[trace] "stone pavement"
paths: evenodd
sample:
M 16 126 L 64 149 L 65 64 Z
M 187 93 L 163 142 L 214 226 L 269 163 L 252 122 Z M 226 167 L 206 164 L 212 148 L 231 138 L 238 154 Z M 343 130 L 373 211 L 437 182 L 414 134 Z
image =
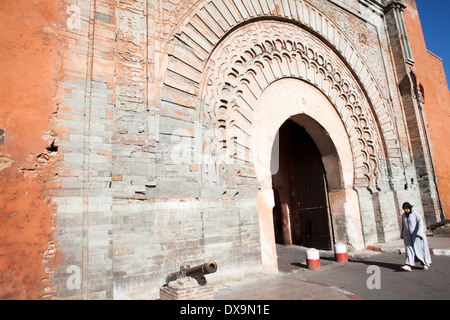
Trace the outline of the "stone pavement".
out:
M 345 291 L 337 287 L 323 283 L 308 280 L 298 274 L 303 272 L 306 273 L 315 271 L 308 270 L 306 264 L 306 251 L 308 248 L 297 246 L 289 246 L 277 245 L 278 261 L 279 272 L 276 274 L 264 274 L 260 273 L 251 275 L 242 280 L 219 285 L 214 288 L 214 294 L 215 300 L 356 300 L 360 299 L 352 293 Z M 329 251 L 320 251 L 321 263 L 321 269 L 325 268 L 333 263 L 333 252 Z M 359 252 L 358 255 L 368 255 L 377 254 L 376 252 L 366 250 Z
M 294 274 L 279 272 L 278 274 L 272 275 L 258 274 L 252 275 L 245 279 L 235 283 L 224 285 L 219 288 L 215 288 L 214 296 L 215 300 L 347 300 L 360 299 L 354 295 L 339 288 L 322 283 L 296 278 Z
M 360 298 L 353 293 L 345 291 L 338 287 L 323 283 L 307 280 L 308 273 L 313 271 L 307 269 L 306 264 L 306 252 L 307 248 L 296 246 L 287 246 L 277 245 L 279 273 L 270 275 L 264 274 L 257 274 L 251 275 L 242 280 L 219 285 L 214 288 L 214 294 L 215 300 L 359 300 Z M 348 257 L 355 259 L 366 259 L 381 252 L 395 253 L 404 254 L 403 240 L 397 240 L 386 243 L 382 243 L 370 246 L 365 250 L 348 252 Z M 434 237 L 429 234 L 428 239 L 429 245 L 432 255 L 450 255 L 450 237 Z M 331 251 L 320 251 L 321 269 L 331 268 L 334 263 L 334 253 Z

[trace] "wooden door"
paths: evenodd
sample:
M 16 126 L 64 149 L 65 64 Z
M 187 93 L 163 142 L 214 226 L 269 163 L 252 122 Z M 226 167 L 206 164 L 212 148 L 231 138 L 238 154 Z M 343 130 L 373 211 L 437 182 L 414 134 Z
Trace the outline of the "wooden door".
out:
M 324 168 L 320 152 L 314 141 L 304 128 L 288 119 L 280 129 L 280 145 L 279 170 L 272 178 L 275 198 L 274 217 L 275 232 L 277 243 L 287 244 L 286 236 L 289 232 L 293 244 L 322 249 L 331 249 L 331 234 L 329 226 L 328 196 Z M 290 222 L 289 229 L 282 225 L 283 219 L 288 215 Z M 282 190 L 284 196 L 279 195 Z M 286 208 L 284 214 L 282 206 Z
M 299 201 L 297 204 L 301 223 L 301 240 L 303 246 L 326 250 L 331 249 L 331 241 L 330 233 L 326 182 L 324 169 L 321 161 L 315 161 L 296 167 L 296 173 L 297 189 Z

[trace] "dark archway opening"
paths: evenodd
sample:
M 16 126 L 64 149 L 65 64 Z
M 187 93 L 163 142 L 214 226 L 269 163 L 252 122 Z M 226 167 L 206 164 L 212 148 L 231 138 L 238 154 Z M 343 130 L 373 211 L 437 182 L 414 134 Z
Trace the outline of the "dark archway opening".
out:
M 329 212 L 328 195 L 325 170 L 320 152 L 315 142 L 303 127 L 291 120 L 287 120 L 281 127 L 279 131 L 279 147 L 274 149 L 279 149 L 278 166 L 278 171 L 272 176 L 275 204 L 273 211 L 274 219 L 274 226 L 276 243 L 288 245 L 294 244 L 319 249 L 328 250 L 332 248 Z

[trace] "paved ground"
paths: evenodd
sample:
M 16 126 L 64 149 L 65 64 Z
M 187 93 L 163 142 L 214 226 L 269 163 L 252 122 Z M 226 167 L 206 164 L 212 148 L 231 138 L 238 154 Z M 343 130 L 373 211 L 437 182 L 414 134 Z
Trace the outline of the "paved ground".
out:
M 401 271 L 400 266 L 404 264 L 403 241 L 394 241 L 387 244 L 378 244 L 373 246 L 371 250 L 364 250 L 347 254 L 350 262 L 342 264 L 335 262 L 333 251 L 320 251 L 321 263 L 321 269 L 313 271 L 306 268 L 306 248 L 295 246 L 277 246 L 279 268 L 280 272 L 275 275 L 255 274 L 243 280 L 222 285 L 215 288 L 215 300 L 352 300 L 357 299 L 370 300 L 427 299 L 431 300 L 438 299 L 450 300 L 450 237 L 429 237 L 430 248 L 439 255 L 432 255 L 433 263 L 429 271 L 424 271 L 416 268 L 411 272 Z
M 306 264 L 306 252 L 307 248 L 295 246 L 282 246 L 278 245 L 277 250 L 279 258 L 278 262 L 279 266 L 279 273 L 274 275 L 260 274 L 250 275 L 246 279 L 221 285 L 215 288 L 215 299 L 218 300 L 350 300 L 359 298 L 352 293 L 338 287 L 315 280 L 308 279 L 308 275 L 313 275 L 330 269 L 335 263 L 332 258 L 334 253 L 321 251 L 321 269 L 316 271 L 308 270 Z M 378 255 L 379 253 L 369 251 L 367 255 Z
M 276 275 L 251 275 L 248 279 L 221 287 L 215 294 L 215 300 L 308 300 L 350 300 L 359 298 L 344 290 L 298 277 L 291 274 L 280 273 Z

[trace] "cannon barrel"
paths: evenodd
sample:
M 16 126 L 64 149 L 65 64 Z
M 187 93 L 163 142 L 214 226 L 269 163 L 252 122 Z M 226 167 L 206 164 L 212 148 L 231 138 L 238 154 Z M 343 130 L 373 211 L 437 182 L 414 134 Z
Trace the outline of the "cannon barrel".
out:
M 177 279 L 179 277 L 189 276 L 197 280 L 198 281 L 202 278 L 207 274 L 213 273 L 217 271 L 217 263 L 211 260 L 207 262 L 193 267 L 187 266 L 186 267 L 182 266 L 180 269 L 180 271 L 171 273 L 166 277 L 166 284 Z
M 216 272 L 217 268 L 217 264 L 213 261 L 211 260 L 205 263 L 194 267 L 188 268 L 186 270 L 186 276 L 190 276 L 194 275 L 199 274 L 203 275 L 212 273 Z

